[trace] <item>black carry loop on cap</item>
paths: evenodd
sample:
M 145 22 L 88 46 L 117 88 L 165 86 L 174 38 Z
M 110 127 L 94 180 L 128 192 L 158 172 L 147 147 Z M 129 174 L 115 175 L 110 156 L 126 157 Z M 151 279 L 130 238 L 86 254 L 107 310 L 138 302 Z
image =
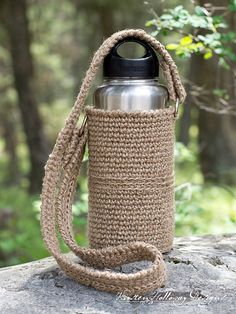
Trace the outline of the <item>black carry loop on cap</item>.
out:
M 134 37 L 128 37 L 118 42 L 111 50 L 109 54 L 105 57 L 103 65 L 103 77 L 124 77 L 141 78 L 145 79 L 159 77 L 159 62 L 156 54 L 152 47 L 144 41 Z M 118 52 L 118 48 L 125 43 L 129 43 L 134 42 L 139 44 L 145 49 L 145 53 L 142 57 L 138 58 L 126 58 L 121 56 Z

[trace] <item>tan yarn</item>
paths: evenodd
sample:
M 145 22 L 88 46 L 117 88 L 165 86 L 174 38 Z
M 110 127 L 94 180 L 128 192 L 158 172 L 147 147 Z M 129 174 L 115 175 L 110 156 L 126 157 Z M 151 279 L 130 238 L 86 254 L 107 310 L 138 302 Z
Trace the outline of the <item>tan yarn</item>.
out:
M 169 251 L 172 247 L 174 228 L 174 181 L 173 166 L 174 130 L 175 120 L 172 108 L 149 112 L 136 112 L 108 111 L 89 108 L 85 111 L 88 118 L 88 125 L 89 135 L 88 139 L 89 159 L 89 214 L 88 218 L 89 230 L 89 243 L 92 248 L 101 248 L 138 241 L 143 241 L 154 245 L 162 252 Z
M 159 249 L 163 251 L 170 250 L 173 235 L 173 142 L 174 112 L 172 108 L 149 113 L 133 113 L 129 115 L 119 112 L 109 112 L 104 115 L 98 109 L 87 109 L 88 123 L 79 129 L 76 126 L 91 84 L 101 63 L 110 50 L 118 41 L 130 36 L 134 36 L 143 40 L 150 44 L 163 59 L 161 63 L 167 82 L 170 98 L 175 101 L 177 97 L 181 103 L 185 98 L 185 92 L 180 80 L 176 66 L 162 44 L 142 30 L 125 30 L 114 34 L 104 42 L 95 54 L 83 82 L 77 99 L 64 127 L 59 134 L 55 145 L 46 165 L 42 191 L 41 220 L 42 235 L 48 249 L 67 275 L 83 284 L 105 291 L 116 292 L 123 292 L 129 295 L 138 294 L 142 295 L 163 285 L 166 277 L 165 266 Z M 92 248 L 87 249 L 79 247 L 75 242 L 71 225 L 72 221 L 72 205 L 76 184 L 76 179 L 79 173 L 87 138 L 89 138 L 90 162 L 89 170 L 90 208 L 90 227 L 89 235 Z M 145 229 L 142 238 L 140 238 L 140 230 L 133 228 L 131 233 L 124 238 L 118 229 L 109 228 L 110 236 L 103 238 L 102 234 L 107 234 L 101 219 L 96 211 L 106 201 L 110 202 L 120 197 L 121 190 L 127 192 L 126 199 L 131 209 L 140 205 L 140 217 L 132 216 L 137 229 L 142 227 L 142 219 L 149 222 L 153 219 L 149 230 Z M 133 156 L 127 163 L 122 162 L 122 168 L 117 167 L 116 163 L 112 165 L 112 159 L 119 163 L 119 155 L 114 156 L 109 146 L 104 141 L 104 128 L 98 123 L 103 120 L 104 126 L 108 126 L 114 133 L 117 127 L 113 124 L 114 119 L 119 122 L 121 132 L 132 123 L 138 135 L 132 133 L 132 141 L 137 141 L 142 138 L 142 146 L 147 148 L 135 160 L 134 155 L 139 151 L 135 147 L 128 152 Z M 113 272 L 104 268 L 113 268 L 128 262 L 146 260 L 152 261 L 152 267 L 130 274 Z M 73 262 L 61 253 L 56 231 L 57 227 L 62 238 L 74 253 L 82 259 L 87 265 Z M 98 145 L 93 140 L 95 135 L 110 155 L 109 164 L 103 165 L 104 158 L 101 151 L 96 156 Z M 106 219 L 106 210 L 112 210 L 114 215 L 119 213 L 120 207 L 116 209 L 114 204 L 98 212 Z M 108 184 L 109 192 L 103 200 L 96 194 Z M 131 160 L 138 165 L 140 159 L 143 168 L 141 172 L 136 173 L 135 167 L 131 168 Z M 139 191 L 136 205 L 130 203 L 133 191 Z M 158 214 L 151 209 L 156 199 L 161 206 Z M 128 174 L 126 166 L 132 170 L 131 182 L 124 179 Z M 122 137 L 125 151 L 130 143 L 127 138 Z M 156 230 L 156 221 L 163 225 L 163 230 Z M 128 212 L 121 208 L 125 222 L 128 216 Z M 158 149 L 165 144 L 165 150 L 158 154 Z M 144 239 L 148 242 L 129 242 L 135 240 Z M 114 178 L 116 174 L 120 180 L 110 180 L 110 176 Z M 115 133 L 107 139 L 112 140 Z M 157 151 L 152 151 L 151 147 L 155 147 Z M 123 122 L 127 119 L 133 123 Z M 149 166 L 144 167 L 146 160 Z M 104 178 L 104 170 L 108 171 Z M 118 243 L 127 243 L 114 246 Z M 152 166 L 153 173 L 149 171 Z M 143 178 L 139 177 L 143 172 Z M 132 132 L 132 127 L 128 131 Z

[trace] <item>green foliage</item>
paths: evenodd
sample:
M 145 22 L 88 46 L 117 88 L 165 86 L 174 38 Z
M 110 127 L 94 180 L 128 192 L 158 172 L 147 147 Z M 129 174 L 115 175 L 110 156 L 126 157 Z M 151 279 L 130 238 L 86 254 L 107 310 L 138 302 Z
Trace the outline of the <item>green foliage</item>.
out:
M 215 233 L 234 232 L 236 225 L 236 188 L 232 188 L 230 189 L 224 186 L 219 186 L 204 184 L 197 160 L 197 156 L 194 147 L 190 149 L 186 148 L 182 143 L 176 143 L 175 153 L 176 167 L 176 217 L 176 235 L 202 234 L 207 233 Z
M 40 213 L 40 201 L 38 196 L 29 196 L 23 189 L 15 188 L 0 190 L 0 262 L 0 266 L 13 265 L 39 259 L 48 256 L 49 254 L 43 242 L 40 231 Z M 86 179 L 82 177 L 80 186 L 81 186 L 80 198 L 78 198 L 73 206 L 75 238 L 79 245 L 86 246 L 87 242 L 86 226 L 87 224 L 87 196 Z M 66 252 L 69 250 L 64 243 L 60 240 L 62 251 Z
M 198 185 L 187 183 L 176 188 L 176 235 L 182 235 L 212 233 L 216 233 L 235 232 L 236 222 L 236 189 L 229 191 L 224 187 L 220 187 L 207 185 Z
M 228 99 L 229 101 L 229 96 L 227 92 L 227 90 L 223 89 L 214 89 L 213 92 L 214 95 L 218 97 L 227 101 Z
M 73 222 L 75 231 L 75 238 L 77 242 L 78 243 L 83 246 L 88 246 L 87 231 L 86 233 L 87 220 L 88 200 L 87 185 L 85 189 L 85 190 L 81 192 L 80 200 L 74 203 L 73 208 L 72 207 L 74 218 Z M 83 181 L 86 181 L 85 177 Z
M 167 49 L 175 51 L 176 55 L 183 57 L 189 57 L 194 53 L 203 54 L 205 59 L 210 59 L 215 53 L 220 59 L 220 64 L 227 68 L 229 67 L 228 62 L 231 61 L 236 61 L 236 57 L 231 46 L 233 42 L 236 43 L 236 34 L 234 31 L 230 30 L 223 14 L 213 16 L 205 7 L 197 6 L 193 7 L 192 11 L 185 9 L 181 4 L 173 9 L 166 9 L 163 14 L 159 16 L 155 14 L 155 18 L 147 22 L 145 26 L 153 28 L 152 35 L 155 36 L 168 36 L 175 32 L 179 34 L 179 39 L 175 42 L 169 42 L 166 46 Z M 231 1 L 228 8 L 232 11 L 235 11 L 235 1 Z
M 26 262 L 30 260 L 37 259 L 47 255 L 47 253 L 42 244 L 40 233 L 39 222 L 36 216 L 36 212 L 34 210 L 33 203 L 37 197 L 31 197 L 25 192 L 16 188 L 12 188 L 10 189 L 1 189 L 0 194 L 0 211 L 1 219 L 0 242 L 0 252 L 2 257 L 0 260 L 0 265 L 2 266 L 6 263 L 9 265 Z
M 217 22 L 213 17 L 209 16 L 208 11 L 204 8 L 197 5 L 194 9 L 194 13 L 191 14 L 188 10 L 184 9 L 181 4 L 173 9 L 168 9 L 164 11 L 166 12 L 159 17 L 157 15 L 156 18 L 146 23 L 146 27 L 152 26 L 156 26 L 156 31 L 164 35 L 168 35 L 168 31 L 175 30 L 183 30 L 187 26 L 191 26 L 194 28 L 203 28 L 212 31 L 216 31 L 216 27 L 226 27 L 225 22 L 224 24 L 222 20 L 220 23 L 218 19 Z

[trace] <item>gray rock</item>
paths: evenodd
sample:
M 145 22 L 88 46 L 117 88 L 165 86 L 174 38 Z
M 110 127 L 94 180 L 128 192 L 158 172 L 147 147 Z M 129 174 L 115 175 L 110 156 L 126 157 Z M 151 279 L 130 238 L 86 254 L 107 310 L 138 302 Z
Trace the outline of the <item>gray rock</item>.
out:
M 53 258 L 47 258 L 37 261 L 12 267 L 2 268 L 0 272 L 0 314 L 6 314 L 63 313 L 84 314 L 131 313 L 135 314 L 144 313 L 178 314 L 211 313 L 236 313 L 236 234 L 226 234 L 228 235 L 176 238 L 173 251 L 164 255 L 168 270 L 168 280 L 166 286 L 140 300 L 137 295 L 133 299 L 129 299 L 124 295 L 116 295 L 97 291 L 79 284 L 66 277 L 58 267 Z M 146 263 L 142 262 L 122 267 L 122 272 L 134 271 L 146 266 Z

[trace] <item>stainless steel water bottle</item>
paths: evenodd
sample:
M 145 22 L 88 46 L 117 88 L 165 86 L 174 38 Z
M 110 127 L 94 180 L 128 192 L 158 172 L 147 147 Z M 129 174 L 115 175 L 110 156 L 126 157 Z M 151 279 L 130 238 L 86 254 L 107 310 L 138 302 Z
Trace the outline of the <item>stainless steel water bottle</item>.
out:
M 133 37 L 130 37 L 118 42 L 112 49 L 110 53 L 105 57 L 103 65 L 103 72 L 104 80 L 103 84 L 96 89 L 94 95 L 94 104 L 96 108 L 106 110 L 120 110 L 128 112 L 135 111 L 148 111 L 168 107 L 168 93 L 167 88 L 158 82 L 159 70 L 159 63 L 155 51 L 145 42 Z M 142 46 L 145 50 L 144 55 L 140 58 L 134 58 L 134 59 L 122 57 L 119 53 L 118 49 L 126 42 L 134 42 Z

